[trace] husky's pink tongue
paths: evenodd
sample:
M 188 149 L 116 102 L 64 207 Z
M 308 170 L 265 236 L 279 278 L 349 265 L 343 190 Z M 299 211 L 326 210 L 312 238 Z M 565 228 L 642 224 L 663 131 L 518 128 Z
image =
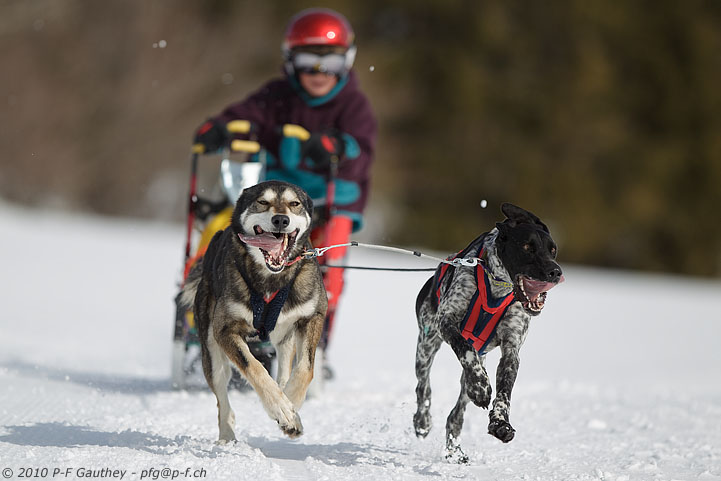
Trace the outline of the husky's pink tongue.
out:
M 241 241 L 250 246 L 260 248 L 268 252 L 272 257 L 278 257 L 281 253 L 283 238 L 277 238 L 272 234 L 267 232 L 257 235 L 248 235 L 238 234 Z
M 548 291 L 552 288 L 561 283 L 564 282 L 565 279 L 562 275 L 558 283 L 547 282 L 543 281 L 534 280 L 529 278 L 524 278 L 523 283 L 526 294 L 530 299 L 534 299 L 542 292 Z

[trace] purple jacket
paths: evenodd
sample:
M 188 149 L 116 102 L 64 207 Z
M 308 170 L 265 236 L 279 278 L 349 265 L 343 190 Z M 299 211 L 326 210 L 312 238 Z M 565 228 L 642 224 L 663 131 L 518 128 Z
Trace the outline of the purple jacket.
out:
M 359 188 L 359 195 L 341 209 L 360 216 L 366 206 L 370 179 L 370 168 L 373 158 L 377 129 L 377 123 L 368 100 L 361 90 L 355 73 L 351 71 L 338 87 L 325 98 L 309 98 L 293 78 L 273 79 L 245 99 L 226 108 L 215 120 L 226 123 L 232 120 L 249 120 L 258 127 L 257 139 L 264 148 L 277 159 L 281 157 L 280 146 L 282 138 L 280 127 L 285 124 L 298 124 L 312 133 L 334 129 L 351 136 L 357 143 L 356 156 L 347 155 L 342 158 L 339 165 L 338 178 L 356 184 Z M 295 167 L 300 170 L 310 170 L 302 164 Z

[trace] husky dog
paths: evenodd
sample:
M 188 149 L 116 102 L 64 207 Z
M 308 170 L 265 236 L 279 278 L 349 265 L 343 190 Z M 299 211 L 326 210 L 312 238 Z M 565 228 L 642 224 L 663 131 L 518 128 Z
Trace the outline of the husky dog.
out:
M 231 375 L 231 362 L 257 393 L 265 410 L 287 436 L 292 438 L 302 435 L 303 428 L 298 414 L 313 376 L 316 347 L 320 338 L 327 308 L 327 298 L 317 261 L 301 255 L 310 247 L 309 238 L 311 224 L 312 202 L 307 193 L 297 186 L 285 182 L 269 181 L 244 189 L 236 204 L 230 226 L 214 236 L 200 264 L 194 266 L 183 289 L 182 303 L 193 308 L 199 332 L 203 371 L 208 384 L 217 399 L 220 443 L 235 440 L 234 428 L 235 417 L 229 403 L 227 386 Z M 268 339 L 276 349 L 278 360 L 277 382 L 273 380 L 265 368 L 251 353 L 248 342 Z
M 488 433 L 505 442 L 512 441 L 515 432 L 509 421 L 510 400 L 519 365 L 519 351 L 526 337 L 531 317 L 539 314 L 544 306 L 547 291 L 564 280 L 561 269 L 555 260 L 557 248 L 546 226 L 534 214 L 506 202 L 501 209 L 506 219 L 489 232 L 482 234 L 458 254 L 456 258 L 481 258 L 477 267 L 440 264 L 434 276 L 427 281 L 416 299 L 416 313 L 419 329 L 416 354 L 417 410 L 413 418 L 416 435 L 424 439 L 431 429 L 429 372 L 435 355 L 443 342 L 450 344 L 463 369 L 460 395 L 446 422 L 446 460 L 465 464 L 469 459 L 462 451 L 458 440 L 462 428 L 465 409 L 469 401 L 482 408 L 489 408 L 492 391 L 484 364 L 485 354 L 496 347 L 501 348 L 501 358 L 497 369 L 496 394 L 489 416 Z

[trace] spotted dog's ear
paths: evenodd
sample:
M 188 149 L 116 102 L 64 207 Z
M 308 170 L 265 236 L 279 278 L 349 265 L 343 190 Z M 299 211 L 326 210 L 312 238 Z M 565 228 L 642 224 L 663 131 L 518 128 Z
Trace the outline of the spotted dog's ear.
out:
M 504 224 L 509 223 L 511 228 L 519 224 L 530 224 L 538 226 L 547 233 L 550 233 L 548 227 L 534 214 L 510 203 L 502 203 L 501 209 L 502 213 L 508 218 L 502 223 Z

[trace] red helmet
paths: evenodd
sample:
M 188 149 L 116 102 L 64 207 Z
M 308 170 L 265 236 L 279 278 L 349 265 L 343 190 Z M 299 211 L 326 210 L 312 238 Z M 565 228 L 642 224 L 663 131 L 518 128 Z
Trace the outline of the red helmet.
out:
M 347 19 L 339 13 L 329 9 L 319 8 L 313 8 L 304 10 L 292 17 L 287 26 L 282 47 L 285 63 L 285 70 L 291 77 L 310 63 L 318 71 L 327 71 L 335 74 L 342 78 L 349 72 L 353 65 L 356 53 L 356 48 L 354 44 L 354 33 Z M 310 56 L 299 53 L 310 47 L 336 47 L 342 51 L 324 57 L 306 58 L 300 58 Z
M 313 46 L 336 46 L 348 49 L 352 47 L 354 42 L 354 33 L 350 24 L 343 15 L 330 9 L 318 8 L 312 8 L 301 11 L 291 18 L 287 26 L 282 47 L 283 51 L 286 56 L 296 47 Z

